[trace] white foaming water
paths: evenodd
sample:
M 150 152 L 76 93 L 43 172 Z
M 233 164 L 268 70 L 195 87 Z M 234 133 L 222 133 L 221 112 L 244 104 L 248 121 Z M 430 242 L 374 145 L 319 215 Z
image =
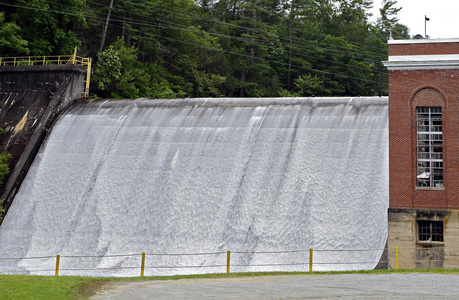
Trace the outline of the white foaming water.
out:
M 13 271 L 35 274 L 53 274 L 56 254 L 61 255 L 60 275 L 117 276 L 139 276 L 140 253 L 147 252 L 145 275 L 159 275 L 205 273 L 221 273 L 226 271 L 226 251 L 231 250 L 231 272 L 266 271 L 308 271 L 308 248 L 314 248 L 314 270 L 373 269 L 379 259 L 386 242 L 388 197 L 388 119 L 387 98 L 309 98 L 271 99 L 127 100 L 77 105 L 61 116 L 35 160 L 0 229 L 0 257 L 44 257 L 40 259 L 0 260 L 0 272 Z M 365 248 L 370 251 L 340 251 Z M 204 255 L 168 255 L 208 253 Z

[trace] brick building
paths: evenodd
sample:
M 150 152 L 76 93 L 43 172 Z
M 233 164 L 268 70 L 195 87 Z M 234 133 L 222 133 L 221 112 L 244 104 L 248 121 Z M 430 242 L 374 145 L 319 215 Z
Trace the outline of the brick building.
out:
M 427 268 L 432 267 L 459 268 L 459 98 L 459 39 L 442 39 L 440 40 L 389 40 L 389 58 L 385 65 L 389 71 L 389 196 L 388 231 L 389 267 L 394 267 L 394 248 L 399 247 L 400 268 Z

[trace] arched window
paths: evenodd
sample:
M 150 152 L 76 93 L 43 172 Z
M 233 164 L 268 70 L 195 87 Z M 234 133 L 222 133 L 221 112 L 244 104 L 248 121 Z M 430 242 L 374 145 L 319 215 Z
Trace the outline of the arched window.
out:
M 443 141 L 442 134 L 442 107 L 416 107 L 417 121 L 417 187 L 443 187 Z
M 444 102 L 441 93 L 434 89 L 430 88 L 426 88 L 417 92 L 413 98 L 412 104 L 416 107 L 417 153 L 417 187 L 424 187 L 428 188 L 437 187 L 443 187 L 443 160 L 442 109 Z

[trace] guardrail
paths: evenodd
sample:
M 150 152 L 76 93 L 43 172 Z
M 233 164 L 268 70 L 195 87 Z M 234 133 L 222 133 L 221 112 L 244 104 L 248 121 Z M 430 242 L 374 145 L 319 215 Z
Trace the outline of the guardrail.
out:
M 359 253 L 363 252 L 374 251 L 381 252 L 385 249 L 322 250 L 305 249 L 305 250 L 249 252 L 239 251 L 232 252 L 184 253 L 171 254 L 145 253 L 95 256 L 63 255 L 36 257 L 26 257 L 0 258 L 0 274 L 8 274 L 41 273 L 58 276 L 60 271 L 65 271 L 71 274 L 75 274 L 79 271 L 101 271 L 136 270 L 142 278 L 145 274 L 145 270 L 184 269 L 204 269 L 213 268 L 218 273 L 230 273 L 231 268 L 245 267 L 266 268 L 274 269 L 279 268 L 294 267 L 296 270 L 313 272 L 313 266 L 326 265 L 343 265 L 369 264 L 376 265 L 379 261 L 339 261 L 339 260 L 323 262 L 314 261 L 314 255 L 318 255 L 322 252 L 355 252 L 355 257 L 360 257 Z M 267 255 L 272 256 L 281 255 L 289 258 L 287 263 L 283 260 L 269 259 L 265 262 L 241 259 L 241 257 L 252 256 L 254 255 Z M 16 270 L 5 270 L 4 262 L 12 260 L 20 260 L 28 266 L 26 271 Z M 198 257 L 200 264 L 193 264 L 193 260 L 190 256 Z M 210 261 L 210 264 L 203 264 L 199 256 L 205 256 L 204 262 Z M 36 264 L 27 263 L 25 261 L 36 260 Z M 177 262 L 187 256 L 183 263 Z M 97 263 L 97 267 L 87 267 L 88 264 L 93 266 Z M 103 267 L 104 264 L 116 266 Z M 34 264 L 38 267 L 33 269 Z M 213 260 L 208 258 L 213 256 Z
M 0 274 L 21 274 L 36 273 L 59 276 L 60 271 L 65 271 L 70 274 L 74 274 L 79 271 L 102 271 L 137 270 L 136 275 L 145 277 L 145 270 L 184 269 L 204 269 L 213 268 L 218 273 L 230 273 L 231 268 L 244 267 L 266 267 L 272 270 L 281 267 L 294 267 L 299 272 L 313 272 L 315 268 L 322 266 L 338 265 L 342 268 L 351 270 L 356 265 L 375 265 L 379 263 L 389 263 L 389 261 L 361 261 L 362 252 L 376 251 L 381 253 L 385 250 L 391 258 L 395 256 L 395 260 L 391 259 L 391 268 L 399 269 L 399 247 L 393 249 L 360 249 L 338 250 L 319 250 L 307 249 L 303 250 L 252 252 L 235 251 L 198 253 L 181 253 L 171 254 L 145 253 L 95 256 L 63 255 L 35 257 L 26 257 L 0 258 Z M 249 255 L 285 255 L 290 258 L 294 256 L 299 260 L 286 263 L 274 262 L 264 263 L 240 260 L 238 256 Z M 28 265 L 27 270 L 5 270 L 5 261 L 21 260 L 23 265 Z M 190 264 L 189 256 L 206 256 L 205 261 L 210 260 L 212 264 Z M 174 263 L 172 257 L 188 257 L 183 264 Z M 98 267 L 86 267 L 91 260 L 95 260 Z M 326 254 L 329 261 L 324 261 L 323 257 L 315 261 L 315 257 Z M 36 268 L 31 268 L 31 264 L 24 262 L 36 260 Z M 340 252 L 351 252 L 353 255 L 346 255 L 344 261 Z M 448 263 L 459 263 L 459 260 L 448 259 Z M 416 262 L 412 260 L 405 260 L 402 262 Z M 114 263 L 110 259 L 119 261 Z M 337 255 L 328 255 L 333 252 Z M 213 257 L 218 259 L 207 259 Z M 116 265 L 103 267 L 105 265 Z M 436 262 L 441 260 L 432 260 Z
M 11 57 L 0 57 L 0 66 L 9 66 L 42 65 L 61 65 L 70 64 L 83 65 L 87 66 L 91 62 L 91 58 L 87 58 L 74 55 L 57 55 L 55 56 L 33 56 Z
M 83 95 L 85 98 L 89 98 L 89 90 L 91 69 L 92 59 L 88 58 L 77 56 L 75 50 L 75 53 L 71 55 L 41 56 L 33 56 L 11 57 L 0 57 L 0 66 L 22 66 L 45 65 L 81 65 L 87 67 L 87 73 L 84 84 L 85 84 Z

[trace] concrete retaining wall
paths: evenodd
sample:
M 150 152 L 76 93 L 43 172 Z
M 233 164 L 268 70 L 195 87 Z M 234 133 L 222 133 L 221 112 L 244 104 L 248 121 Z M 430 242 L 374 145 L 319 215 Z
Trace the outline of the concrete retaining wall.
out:
M 458 268 L 458 263 L 457 258 L 459 255 L 459 224 L 459 210 L 436 210 L 414 209 L 396 209 L 390 208 L 388 212 L 388 238 L 389 268 L 395 268 L 395 256 L 394 251 L 395 247 L 399 247 L 399 268 L 405 269 L 422 268 Z M 442 242 L 426 241 L 421 241 L 418 239 L 419 235 L 418 221 L 434 221 L 443 223 L 443 236 L 444 240 Z
M 10 164 L 11 173 L 5 180 L 0 192 L 0 199 L 6 199 L 2 206 L 7 210 L 11 203 L 44 139 L 56 118 L 72 101 L 83 98 L 86 74 L 86 67 L 77 65 L 51 65 L 47 66 L 0 66 L 0 127 L 6 130 L 0 137 L 0 152 L 7 151 L 13 155 Z

